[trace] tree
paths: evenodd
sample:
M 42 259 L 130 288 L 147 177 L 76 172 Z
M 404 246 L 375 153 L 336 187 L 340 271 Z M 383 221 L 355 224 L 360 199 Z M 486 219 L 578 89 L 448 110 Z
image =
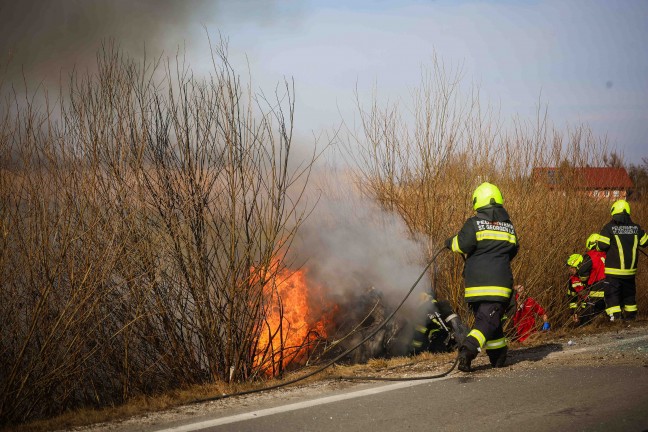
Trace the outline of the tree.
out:
M 620 168 L 624 167 L 624 164 L 622 159 L 616 152 L 612 152 L 608 155 L 609 154 L 605 154 L 603 157 L 603 163 L 604 163 L 606 167 L 616 168 Z
M 628 169 L 628 173 L 630 177 L 634 184 L 634 187 L 629 197 L 630 199 L 637 200 L 642 198 L 648 196 L 648 158 L 642 158 L 642 164 L 638 165 L 629 164 Z

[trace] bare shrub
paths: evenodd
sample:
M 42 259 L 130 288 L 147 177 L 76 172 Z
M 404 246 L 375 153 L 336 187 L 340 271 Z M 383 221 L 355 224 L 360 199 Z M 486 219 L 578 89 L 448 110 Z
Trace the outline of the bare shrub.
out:
M 277 87 L 272 99 L 253 93 L 228 62 L 226 44 L 222 41 L 212 50 L 213 70 L 208 80 L 198 80 L 180 58 L 136 64 L 111 45 L 100 51 L 96 75 L 71 75 L 69 91 L 53 109 L 48 106 L 41 112 L 32 99 L 23 102 L 16 93 L 7 97 L 0 130 L 1 167 L 0 246 L 0 315 L 3 324 L 0 339 L 0 423 L 11 424 L 86 405 L 103 406 L 122 402 L 132 397 L 196 383 L 247 380 L 263 375 L 269 366 L 257 357 L 267 347 L 259 346 L 259 334 L 268 328 L 267 316 L 281 299 L 274 288 L 274 275 L 283 269 L 282 260 L 305 213 L 297 207 L 314 158 L 294 167 L 290 162 L 295 91 L 289 81 Z M 282 339 L 274 340 L 275 349 L 283 350 Z
M 512 263 L 516 282 L 525 284 L 536 299 L 547 308 L 550 319 L 558 327 L 569 324 L 566 302 L 566 258 L 572 253 L 584 253 L 586 236 L 598 231 L 609 218 L 609 202 L 592 199 L 575 187 L 581 181 L 572 167 L 601 166 L 607 151 L 607 142 L 594 136 L 585 124 L 561 132 L 549 124 L 546 110 L 539 109 L 533 122 L 513 118 L 512 127 L 506 127 L 492 109 L 482 106 L 477 88 L 462 93 L 460 69 L 448 68 L 439 58 L 434 58 L 431 70 L 423 73 L 420 87 L 412 93 L 412 103 L 404 107 L 396 103 L 380 105 L 376 93 L 366 109 L 358 98 L 358 110 L 361 120 L 360 130 L 349 130 L 347 149 L 365 193 L 377 200 L 384 208 L 398 212 L 409 227 L 411 234 L 422 233 L 427 237 L 430 255 L 440 248 L 444 239 L 453 235 L 472 214 L 471 194 L 482 181 L 489 181 L 498 185 L 503 193 L 506 207 L 516 227 L 521 247 L 519 255 Z M 463 316 L 469 319 L 463 296 L 462 260 L 458 255 L 448 253 L 439 257 L 435 275 L 439 297 L 448 299 L 462 310 Z M 554 184 L 548 184 L 542 179 L 534 178 L 532 171 L 534 167 L 558 167 L 560 174 Z M 640 270 L 638 287 L 646 279 Z M 645 298 L 645 291 L 641 290 L 638 298 Z M 639 205 L 635 214 L 642 215 Z

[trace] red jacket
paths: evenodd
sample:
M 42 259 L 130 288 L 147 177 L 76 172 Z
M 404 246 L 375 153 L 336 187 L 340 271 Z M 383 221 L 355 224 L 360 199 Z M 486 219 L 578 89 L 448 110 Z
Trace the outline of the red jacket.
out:
M 583 289 L 585 289 L 585 285 L 577 275 L 572 275 L 569 279 L 567 289 L 567 294 L 569 301 L 569 308 L 573 310 L 572 313 L 576 313 L 576 310 L 579 306 L 579 300 L 583 300 L 587 297 L 588 291 Z M 582 303 L 580 306 L 584 306 Z
M 532 297 L 528 297 L 521 303 L 517 303 L 517 309 L 513 318 L 514 324 L 516 328 L 517 337 L 520 342 L 526 340 L 529 336 L 535 332 L 536 316 L 541 316 L 545 314 L 545 310 Z M 518 302 L 519 295 L 516 292 L 516 302 Z
M 585 287 L 585 286 L 581 280 L 578 275 L 572 275 L 569 279 L 568 286 L 568 290 L 567 294 L 570 295 L 575 296 L 580 294 L 581 292 Z
M 589 277 L 587 281 L 587 285 L 590 286 L 599 281 L 605 278 L 605 263 L 606 253 L 601 251 L 590 250 L 585 253 L 591 258 L 592 266 Z

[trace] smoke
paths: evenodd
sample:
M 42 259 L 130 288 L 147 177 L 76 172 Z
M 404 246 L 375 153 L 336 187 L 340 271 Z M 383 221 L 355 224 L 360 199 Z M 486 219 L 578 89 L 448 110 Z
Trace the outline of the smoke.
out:
M 310 191 L 317 194 L 319 199 L 315 207 L 298 231 L 288 256 L 289 264 L 304 266 L 309 284 L 317 287 L 317 296 L 321 295 L 324 305 L 335 305 L 335 314 L 329 336 L 339 339 L 332 355 L 337 355 L 351 348 L 356 348 L 345 359 L 354 363 L 362 363 L 373 357 L 405 355 L 409 353 L 414 321 L 418 322 L 419 292 L 429 289 L 430 283 L 427 273 L 422 277 L 415 290 L 395 316 L 384 325 L 386 319 L 403 300 L 425 266 L 425 243 L 413 238 L 399 215 L 385 211 L 375 202 L 362 195 L 349 175 L 327 170 L 314 175 L 309 183 Z M 357 346 L 369 335 L 374 335 L 359 347 Z
M 339 297 L 340 301 L 362 295 L 373 289 L 382 296 L 389 306 L 394 307 L 401 301 L 423 270 L 425 255 L 423 243 L 411 238 L 406 226 L 397 214 L 385 212 L 374 202 L 362 196 L 349 180 L 332 181 L 328 172 L 327 186 L 317 189 L 321 195 L 315 208 L 298 232 L 291 256 L 296 263 L 302 263 L 308 270 L 308 276 L 331 295 Z M 428 289 L 430 282 L 426 275 L 419 283 L 416 291 Z
M 275 3 L 259 0 L 250 0 L 233 3 L 214 0 L 177 1 L 173 0 L 47 0 L 24 0 L 18 1 L 0 0 L 0 80 L 12 82 L 26 80 L 29 88 L 34 84 L 54 86 L 75 68 L 79 70 L 92 70 L 96 63 L 96 56 L 103 42 L 113 41 L 125 53 L 134 58 L 145 56 L 156 57 L 162 54 L 173 56 L 179 50 L 200 50 L 207 47 L 206 28 L 213 32 L 234 22 L 240 25 L 250 22 L 256 25 L 264 25 L 270 22 L 277 16 Z

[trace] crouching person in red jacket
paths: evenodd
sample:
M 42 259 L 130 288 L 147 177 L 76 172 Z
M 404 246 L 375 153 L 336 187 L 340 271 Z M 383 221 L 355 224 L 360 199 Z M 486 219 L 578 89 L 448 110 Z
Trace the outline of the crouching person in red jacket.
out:
M 543 321 L 542 330 L 547 331 L 550 327 L 546 313 L 543 307 L 533 298 L 528 295 L 526 289 L 523 285 L 514 285 L 516 309 L 513 319 L 516 332 L 516 340 L 520 342 L 524 342 L 537 331 L 536 320 L 540 317 Z

